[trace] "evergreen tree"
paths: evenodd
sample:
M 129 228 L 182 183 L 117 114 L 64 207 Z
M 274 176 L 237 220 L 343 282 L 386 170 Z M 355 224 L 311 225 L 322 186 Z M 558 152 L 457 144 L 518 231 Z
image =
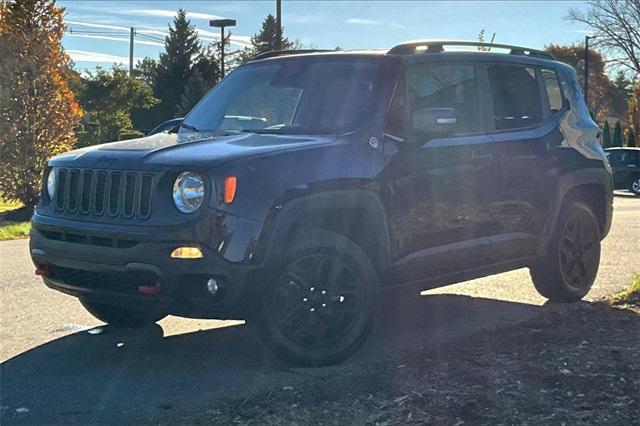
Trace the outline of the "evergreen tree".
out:
M 636 147 L 637 145 L 636 146 L 635 134 L 633 128 L 630 127 L 628 130 L 627 135 L 626 146 L 629 147 Z
M 201 54 L 202 47 L 195 28 L 187 18 L 184 10 L 180 9 L 174 19 L 173 24 L 169 29 L 169 34 L 165 39 L 165 52 L 161 53 L 159 61 L 154 89 L 154 94 L 161 102 L 158 106 L 159 122 L 176 117 L 186 83 L 192 75 L 192 68 L 194 63 Z
M 21 0 L 17 1 L 0 1 L 0 51 L 2 55 L 0 62 L 0 191 L 5 199 L 20 201 L 24 204 L 27 211 L 37 203 L 39 197 L 43 172 L 48 158 L 75 147 L 76 139 L 73 131 L 82 116 L 82 111 L 69 87 L 69 78 L 74 76 L 69 70 L 70 60 L 63 50 L 61 42 L 66 28 L 62 8 L 58 8 L 53 0 Z
M 243 63 L 247 62 L 257 55 L 275 50 L 277 43 L 277 23 L 275 17 L 270 14 L 264 19 L 261 29 L 258 33 L 251 37 L 251 47 L 247 48 L 240 54 L 239 61 Z M 296 47 L 296 43 L 288 41 L 288 38 L 284 37 L 284 29 L 283 27 L 281 44 L 280 45 L 282 50 L 289 50 Z
M 610 148 L 612 145 L 611 137 L 610 128 L 608 121 L 605 121 L 603 129 L 603 147 L 606 148 Z
M 612 141 L 612 146 L 617 147 L 622 147 L 623 145 L 622 130 L 620 121 L 617 121 L 616 126 L 615 124 L 614 131 Z
M 182 95 L 180 104 L 177 110 L 177 114 L 181 116 L 185 116 L 198 102 L 207 92 L 208 88 L 206 83 L 199 71 L 195 70 L 187 82 L 184 93 Z

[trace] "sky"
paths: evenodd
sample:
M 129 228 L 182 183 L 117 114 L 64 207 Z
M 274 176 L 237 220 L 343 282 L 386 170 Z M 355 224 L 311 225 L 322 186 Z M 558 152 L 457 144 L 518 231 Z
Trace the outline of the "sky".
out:
M 550 43 L 563 44 L 582 42 L 587 31 L 584 26 L 567 22 L 564 18 L 570 8 L 585 9 L 587 5 L 579 1 L 306 1 L 282 0 L 283 31 L 290 40 L 298 40 L 306 47 L 333 49 L 338 46 L 345 49 L 390 47 L 404 41 L 416 39 L 438 39 L 475 40 L 483 28 L 488 41 L 495 32 L 495 42 L 541 48 Z M 163 47 L 163 40 L 177 9 L 183 8 L 195 26 L 204 44 L 220 39 L 219 30 L 207 26 L 210 19 L 229 18 L 237 20 L 237 26 L 232 29 L 232 43 L 230 51 L 238 50 L 248 45 L 250 36 L 258 32 L 262 22 L 269 13 L 275 14 L 275 1 L 95 1 L 59 0 L 58 5 L 65 8 L 68 31 L 63 40 L 64 48 L 71 57 L 79 70 L 90 70 L 97 66 L 110 67 L 114 62 L 128 64 L 130 27 L 136 28 L 134 55 L 136 61 L 146 56 L 156 58 Z

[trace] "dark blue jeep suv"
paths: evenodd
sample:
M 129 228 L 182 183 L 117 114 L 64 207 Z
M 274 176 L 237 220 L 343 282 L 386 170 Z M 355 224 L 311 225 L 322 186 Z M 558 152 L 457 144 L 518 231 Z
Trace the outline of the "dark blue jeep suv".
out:
M 425 289 L 528 266 L 535 288 L 549 300 L 569 302 L 585 297 L 597 276 L 601 241 L 609 231 L 612 214 L 612 173 L 600 144 L 600 130 L 588 114 L 574 70 L 543 51 L 513 46 L 465 42 L 419 41 L 401 44 L 389 50 L 333 52 L 270 52 L 236 69 L 207 94 L 182 122 L 178 132 L 80 149 L 51 158 L 44 180 L 42 197 L 34 215 L 30 244 L 31 256 L 46 285 L 77 297 L 94 316 L 112 325 L 129 326 L 150 324 L 169 314 L 202 318 L 246 318 L 277 356 L 296 364 L 319 365 L 341 361 L 358 349 L 367 337 L 383 292 L 401 286 Z

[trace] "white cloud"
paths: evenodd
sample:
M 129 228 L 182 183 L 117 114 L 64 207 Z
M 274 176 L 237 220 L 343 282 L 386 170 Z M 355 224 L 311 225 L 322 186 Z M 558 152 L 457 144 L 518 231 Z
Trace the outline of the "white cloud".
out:
M 95 28 L 111 29 L 116 30 L 124 30 L 129 31 L 130 28 L 128 27 L 112 25 L 101 24 L 91 23 L 79 21 L 71 20 L 67 20 L 66 22 L 67 24 L 83 26 Z
M 362 25 L 377 26 L 384 25 L 389 27 L 399 29 L 403 29 L 407 27 L 396 22 L 385 22 L 377 21 L 365 18 L 351 18 L 345 21 L 347 24 Z
M 127 56 L 120 56 L 107 54 L 103 53 L 80 50 L 66 50 L 65 52 L 69 55 L 74 62 L 88 62 L 111 63 L 128 63 L 129 59 Z M 138 57 L 134 57 L 134 62 L 136 62 L 143 59 Z
M 177 14 L 177 10 L 155 9 L 137 9 L 135 10 L 130 10 L 126 11 L 126 14 L 139 15 L 147 16 L 168 17 L 173 18 Z M 223 17 L 217 15 L 209 14 L 198 12 L 193 12 L 187 11 L 187 16 L 188 18 L 204 20 L 219 19 L 223 19 Z
M 351 18 L 346 21 L 346 23 L 350 24 L 361 25 L 381 25 L 382 23 L 378 21 L 370 20 L 372 19 L 360 18 Z

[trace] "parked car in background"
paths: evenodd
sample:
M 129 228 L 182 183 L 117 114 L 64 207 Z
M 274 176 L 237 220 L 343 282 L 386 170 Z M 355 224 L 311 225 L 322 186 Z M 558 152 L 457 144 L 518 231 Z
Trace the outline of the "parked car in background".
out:
M 184 119 L 177 133 L 95 146 L 53 157 L 48 163 L 41 198 L 33 216 L 30 243 L 31 257 L 46 286 L 77 297 L 90 313 L 109 324 L 127 326 L 150 324 L 169 314 L 200 318 L 244 318 L 280 358 L 301 365 L 321 365 L 343 361 L 362 345 L 381 306 L 390 299 L 380 296 L 401 286 L 414 292 L 528 266 L 535 288 L 547 299 L 562 302 L 578 301 L 589 292 L 598 272 L 601 242 L 612 226 L 612 172 L 599 140 L 602 133 L 587 111 L 575 70 L 542 51 L 522 47 L 473 42 L 419 41 L 403 43 L 387 50 L 303 52 L 271 52 L 237 68 L 213 88 Z
M 633 147 L 621 148 L 618 147 L 614 148 L 609 148 L 605 150 L 610 164 L 613 170 L 614 182 L 615 189 L 626 189 L 634 193 L 635 195 L 640 196 L 640 148 Z
M 159 133 L 177 133 L 178 130 L 184 119 L 185 118 L 176 118 L 174 119 L 168 120 L 162 123 L 149 132 L 147 136 L 153 135 Z

